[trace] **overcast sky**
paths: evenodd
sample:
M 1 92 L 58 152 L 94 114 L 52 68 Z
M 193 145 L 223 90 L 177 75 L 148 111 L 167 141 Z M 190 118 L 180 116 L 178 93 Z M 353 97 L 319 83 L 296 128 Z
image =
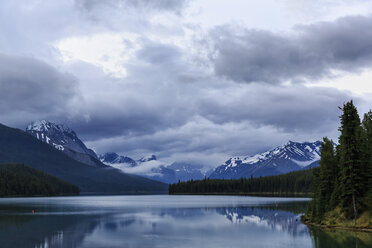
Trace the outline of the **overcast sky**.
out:
M 340 112 L 337 107 L 353 98 L 362 114 L 372 108 L 372 2 L 368 0 L 266 0 L 257 1 L 237 0 L 64 0 L 1 0 L 0 8 L 0 123 L 23 129 L 30 122 L 43 119 L 66 124 L 76 131 L 83 141 L 98 153 L 111 151 L 136 158 L 149 154 L 155 154 L 163 161 L 192 161 L 215 167 L 235 155 L 251 155 L 282 144 L 288 141 L 314 141 L 326 136 L 336 139 Z

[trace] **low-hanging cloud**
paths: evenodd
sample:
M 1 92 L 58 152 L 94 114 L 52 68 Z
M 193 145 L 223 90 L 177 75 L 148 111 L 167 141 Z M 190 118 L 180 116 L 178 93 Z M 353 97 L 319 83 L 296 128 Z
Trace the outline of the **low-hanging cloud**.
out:
M 356 72 L 372 66 L 372 16 L 351 16 L 338 19 L 333 22 L 321 22 L 310 25 L 295 26 L 293 32 L 282 34 L 269 31 L 234 28 L 230 26 L 224 26 L 216 28 L 210 33 L 213 46 L 211 57 L 214 69 L 216 74 L 235 81 L 248 83 L 257 82 L 276 84 L 288 81 L 295 82 L 301 82 L 305 80 L 317 80 L 327 77 L 332 77 L 334 71 Z

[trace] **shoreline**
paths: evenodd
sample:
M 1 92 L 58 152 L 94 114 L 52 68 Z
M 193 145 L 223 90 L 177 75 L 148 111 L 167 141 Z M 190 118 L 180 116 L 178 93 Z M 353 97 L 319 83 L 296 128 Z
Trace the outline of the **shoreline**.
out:
M 310 222 L 303 221 L 303 216 L 301 216 L 301 222 L 306 225 L 309 226 L 325 229 L 334 230 L 345 230 L 359 232 L 372 233 L 372 228 L 360 227 L 341 226 L 332 226 L 321 224 L 314 223 Z
M 258 193 L 258 192 L 247 193 L 241 192 L 237 193 L 233 193 L 225 192 L 227 193 L 215 192 L 209 192 L 207 193 L 170 193 L 167 195 L 214 195 L 229 196 L 227 195 L 236 196 L 252 196 L 271 197 L 294 197 L 311 198 L 311 194 L 303 193 L 278 193 L 266 192 L 262 192 Z

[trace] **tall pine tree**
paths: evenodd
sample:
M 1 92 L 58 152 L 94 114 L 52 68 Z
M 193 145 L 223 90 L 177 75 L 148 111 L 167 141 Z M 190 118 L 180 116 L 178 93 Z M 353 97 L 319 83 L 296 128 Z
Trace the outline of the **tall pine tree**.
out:
M 337 187 L 337 180 L 334 179 L 338 177 L 337 159 L 335 153 L 334 145 L 333 141 L 327 138 L 324 138 L 322 143 L 321 150 L 321 154 L 320 165 L 318 168 L 314 168 L 313 173 L 313 193 L 314 191 L 313 201 L 309 205 L 307 215 L 310 221 L 320 223 L 325 213 L 335 207 L 336 203 L 334 192 L 336 191 Z
M 339 152 L 341 173 L 340 178 L 340 194 L 341 208 L 347 216 L 357 218 L 363 201 L 364 182 L 362 177 L 363 173 L 362 157 L 361 140 L 362 131 L 360 119 L 357 110 L 352 101 L 345 103 L 342 109 L 343 113 L 340 117 L 341 121 L 341 126 L 338 130 L 342 133 L 339 138 L 339 143 L 340 147 Z
M 362 122 L 363 134 L 363 156 L 362 161 L 364 166 L 364 179 L 366 187 L 365 188 L 365 193 L 367 196 L 367 200 L 368 204 L 372 209 L 372 113 L 370 110 L 369 112 L 365 114 Z

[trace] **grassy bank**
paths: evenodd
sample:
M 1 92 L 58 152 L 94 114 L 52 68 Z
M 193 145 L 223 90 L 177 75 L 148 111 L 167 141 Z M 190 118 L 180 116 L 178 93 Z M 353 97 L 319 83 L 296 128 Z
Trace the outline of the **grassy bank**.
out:
M 312 222 L 304 216 L 302 217 L 302 221 L 306 224 L 317 227 L 333 229 L 340 229 L 360 231 L 372 232 L 372 211 L 365 211 L 361 214 L 359 216 L 356 220 L 346 218 L 342 212 L 340 208 L 335 208 L 335 209 L 326 213 L 323 218 L 319 223 L 314 223 Z

